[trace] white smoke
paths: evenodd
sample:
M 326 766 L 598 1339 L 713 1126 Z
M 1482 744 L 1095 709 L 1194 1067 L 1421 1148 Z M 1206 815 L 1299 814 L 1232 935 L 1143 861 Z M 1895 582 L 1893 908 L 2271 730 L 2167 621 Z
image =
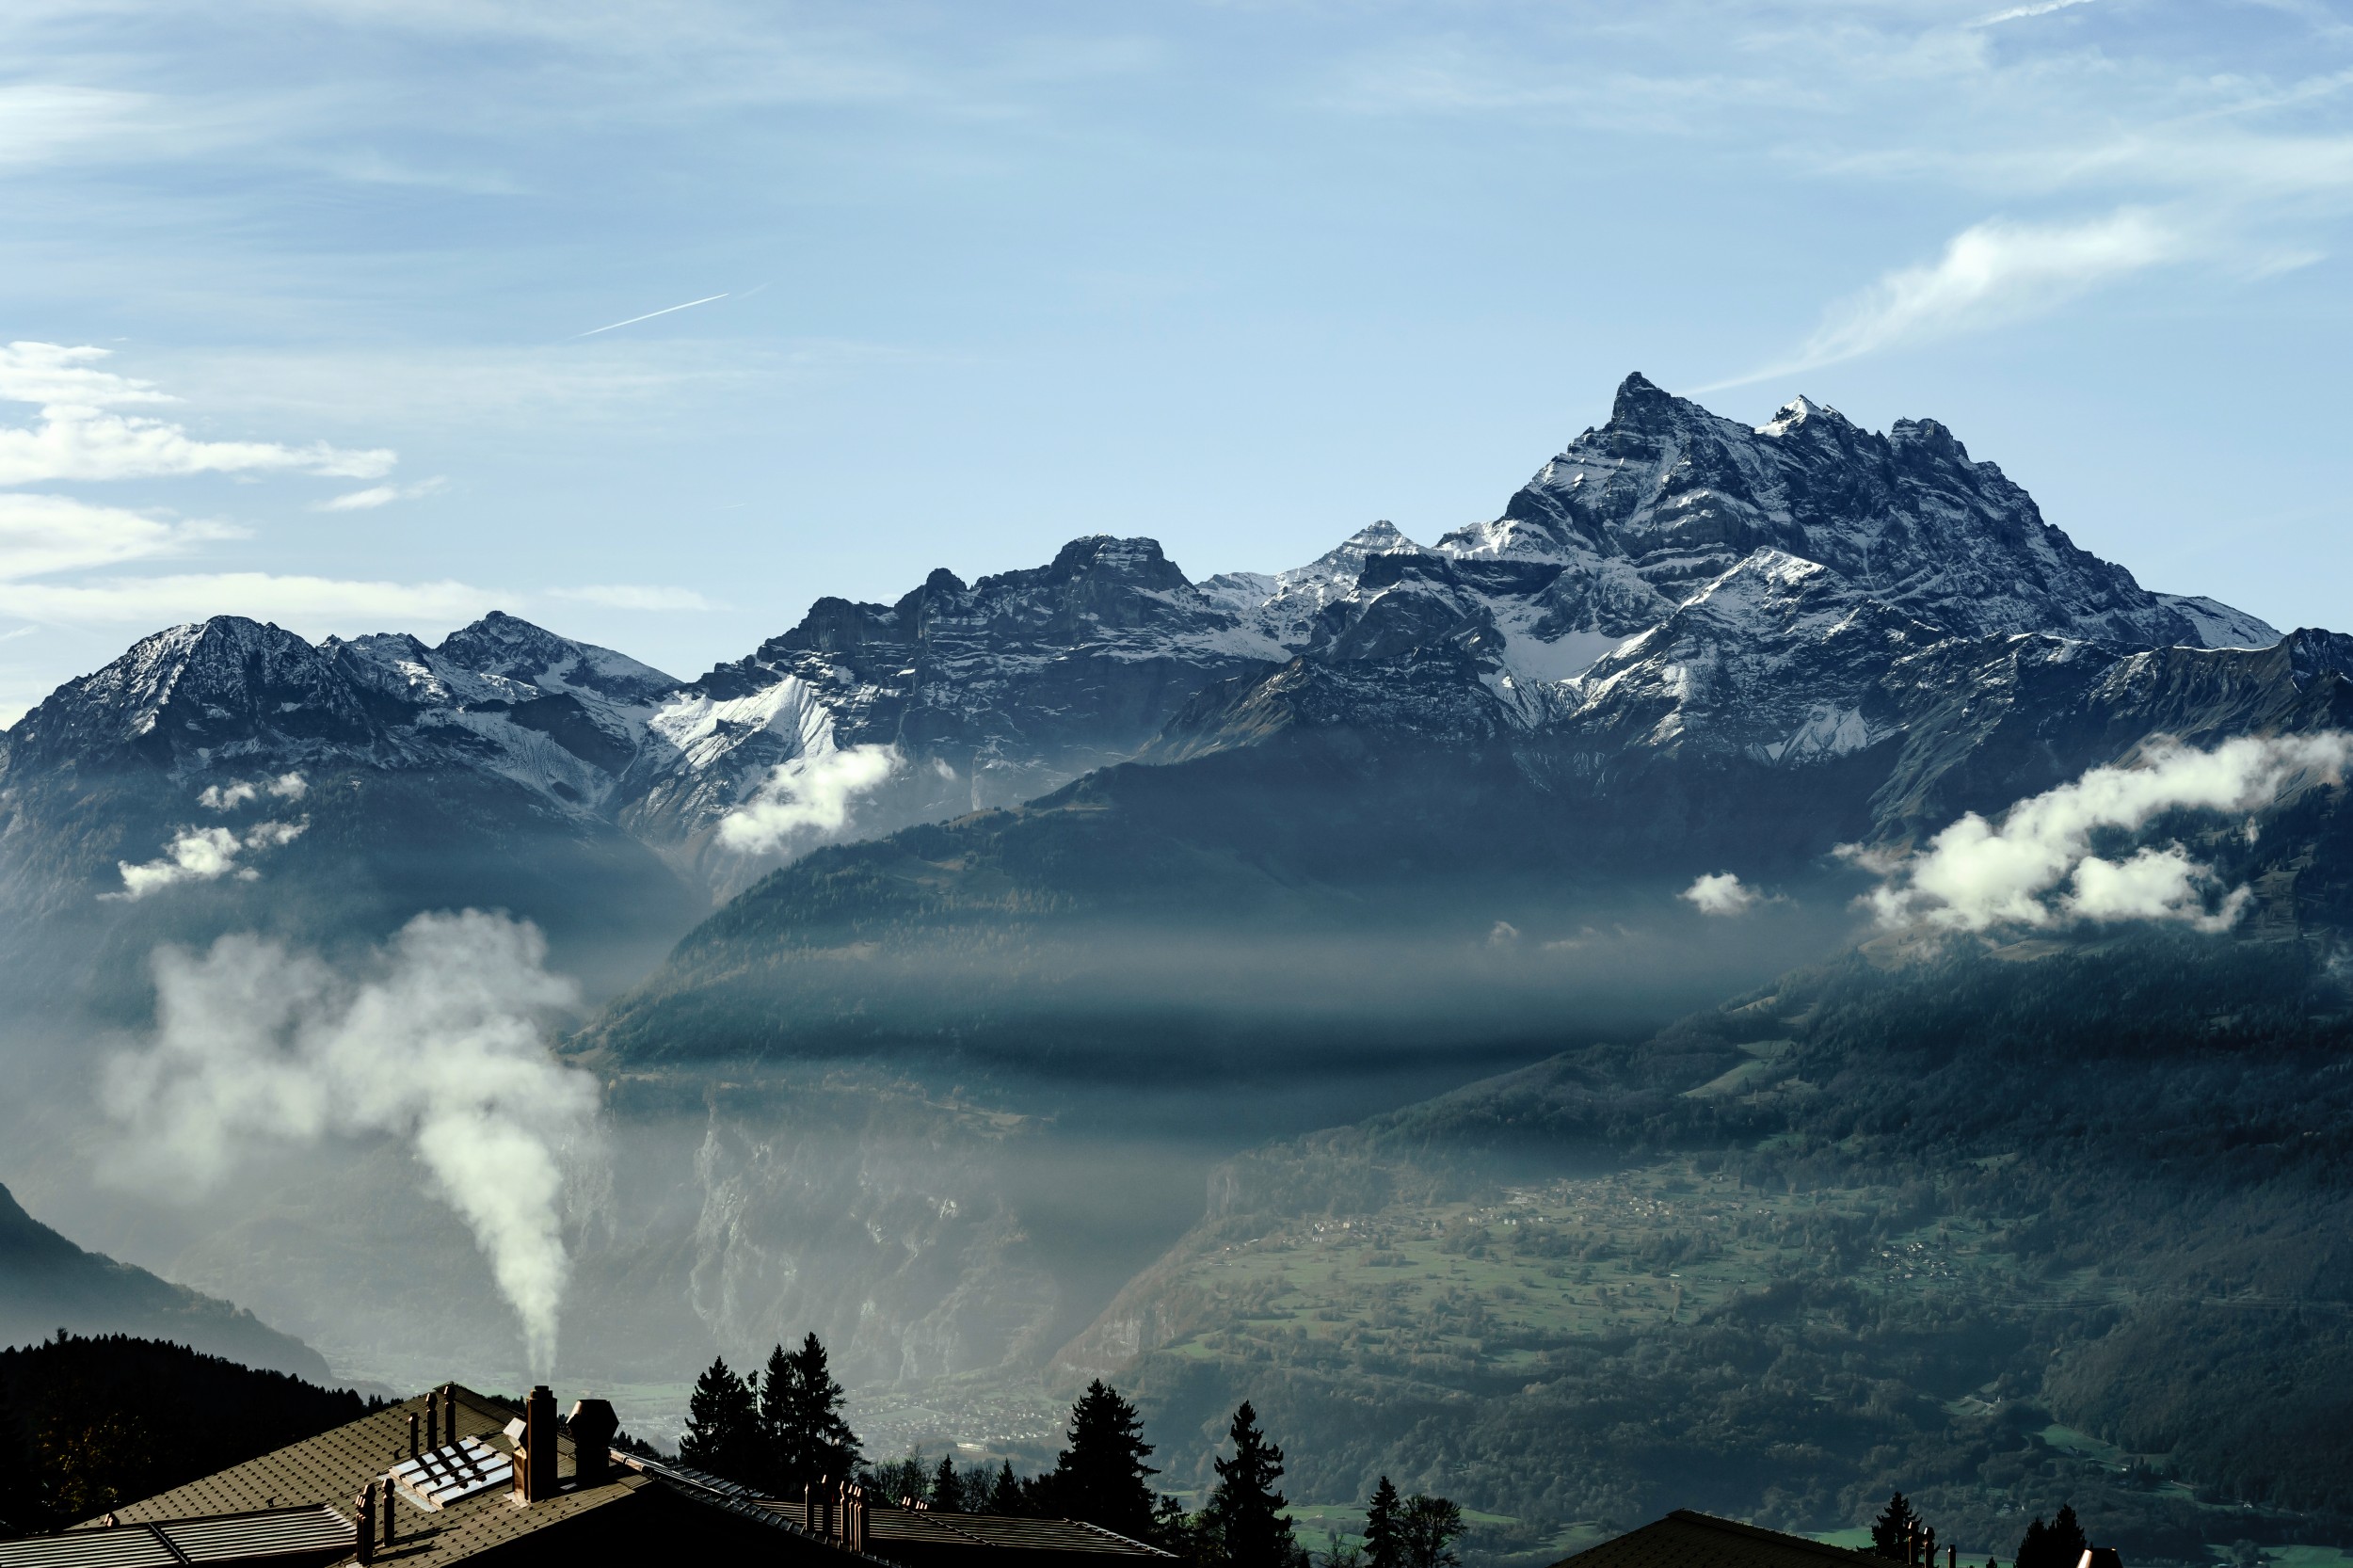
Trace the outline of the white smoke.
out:
M 241 880 L 258 880 L 259 871 L 238 862 L 240 853 L 280 848 L 301 835 L 308 827 L 308 818 L 293 822 L 266 821 L 256 824 L 242 836 L 225 826 L 184 827 L 173 837 L 163 856 L 146 863 L 117 862 L 124 886 L 121 891 L 99 894 L 102 900 L 134 901 L 184 882 L 215 880 L 232 874 Z
M 2353 747 L 2353 735 L 2329 732 L 2306 736 L 2233 739 L 2207 752 L 2159 740 L 2135 766 L 2105 766 L 2009 808 L 1998 827 L 1973 812 L 1941 831 L 1918 854 L 1881 856 L 1849 845 L 1840 851 L 1885 879 L 1865 900 L 1882 926 L 1977 932 L 1997 924 L 2045 926 L 2063 920 L 2176 920 L 2208 932 L 2229 929 L 2251 897 L 2248 888 L 2224 889 L 2212 870 L 2192 860 L 2180 844 L 2141 848 L 2121 861 L 2092 855 L 2090 838 L 2101 830 L 2138 831 L 2169 809 L 2188 808 L 2242 813 L 2260 811 L 2296 783 L 2336 782 Z
M 1702 874 L 1678 896 L 1707 916 L 1735 917 L 1745 913 L 1760 901 L 1760 894 L 1741 883 L 1737 873 L 1727 872 Z
M 777 849 L 795 835 L 808 830 L 822 837 L 839 834 L 847 824 L 854 801 L 881 785 L 900 765 L 896 748 L 886 744 L 863 744 L 838 750 L 826 744 L 776 766 L 747 800 L 721 820 L 716 836 L 721 844 L 742 854 L 762 854 Z
M 203 956 L 169 947 L 156 952 L 157 1026 L 152 1045 L 109 1062 L 102 1081 L 102 1104 L 126 1133 L 110 1175 L 127 1181 L 204 1190 L 229 1174 L 248 1147 L 271 1141 L 307 1146 L 331 1137 L 392 1136 L 408 1142 L 429 1176 L 430 1189 L 459 1214 L 490 1261 L 497 1287 L 520 1317 L 535 1370 L 551 1368 L 568 1262 L 559 1218 L 567 1165 L 594 1154 L 599 1090 L 592 1075 L 560 1064 L 547 1049 L 544 1020 L 577 1001 L 573 983 L 545 970 L 546 942 L 530 924 L 473 910 L 417 916 L 397 935 L 365 979 L 352 980 L 315 958 L 248 935 L 220 937 Z

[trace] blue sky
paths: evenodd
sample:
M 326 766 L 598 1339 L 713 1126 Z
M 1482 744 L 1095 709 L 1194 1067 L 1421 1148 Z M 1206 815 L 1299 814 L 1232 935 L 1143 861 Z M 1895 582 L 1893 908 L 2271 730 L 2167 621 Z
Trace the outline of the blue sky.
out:
M 1871 424 L 1932 414 L 2036 492 L 2051 520 L 2164 590 L 2213 593 L 2282 624 L 2352 625 L 2345 535 L 2353 16 L 2302 3 L 1483 4 L 1480 0 L 600 5 L 401 0 L 188 6 L 16 0 L 0 11 L 0 711 L 5 714 L 159 626 L 220 611 L 259 615 L 312 634 L 400 629 L 434 635 L 495 605 L 691 675 L 789 626 L 817 594 L 891 599 L 940 564 L 968 576 L 1035 563 L 1084 532 L 1148 533 L 1191 573 L 1294 566 L 1380 516 L 1423 540 L 1497 508 L 1634 370 L 1749 420 L 1801 391 Z

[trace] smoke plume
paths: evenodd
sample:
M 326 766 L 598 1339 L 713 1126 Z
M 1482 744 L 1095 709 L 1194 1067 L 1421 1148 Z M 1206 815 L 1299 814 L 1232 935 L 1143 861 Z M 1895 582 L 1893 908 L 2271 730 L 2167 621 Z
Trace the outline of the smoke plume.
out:
M 2094 767 L 2080 778 L 2010 807 L 1998 826 L 1971 812 L 1935 835 L 1924 852 L 1886 856 L 1849 845 L 1842 852 L 1885 879 L 1865 900 L 1881 925 L 1976 932 L 1998 924 L 2044 926 L 2064 920 L 2175 920 L 2206 931 L 2224 931 L 2236 921 L 2250 895 L 2246 888 L 2229 889 L 2178 843 L 2141 847 L 2123 860 L 2104 859 L 2091 852 L 2092 835 L 2103 830 L 2137 832 L 2166 811 L 2182 808 L 2249 813 L 2270 807 L 2292 784 L 2337 781 L 2353 745 L 2353 735 L 2331 732 L 2294 737 L 2240 737 L 2205 752 L 2169 742 L 2154 743 L 2137 765 Z
M 886 744 L 867 744 L 834 750 L 829 744 L 777 765 L 748 799 L 720 821 L 717 837 L 722 844 L 742 854 L 762 854 L 780 848 L 797 833 L 811 831 L 823 837 L 840 833 L 847 824 L 854 800 L 880 786 L 896 769 L 900 760 L 893 747 Z
M 251 935 L 223 936 L 202 956 L 171 947 L 156 952 L 157 1027 L 151 1045 L 109 1063 L 102 1082 L 102 1104 L 126 1133 L 112 1174 L 120 1179 L 203 1190 L 221 1180 L 255 1143 L 313 1144 L 331 1137 L 392 1136 L 409 1143 L 436 1194 L 461 1216 L 490 1262 L 497 1287 L 520 1318 L 535 1369 L 551 1368 L 568 1263 L 559 1218 L 567 1164 L 593 1154 L 599 1093 L 592 1075 L 559 1064 L 546 1049 L 544 1020 L 576 1002 L 573 983 L 545 970 L 546 942 L 533 925 L 472 910 L 414 918 L 359 980 Z

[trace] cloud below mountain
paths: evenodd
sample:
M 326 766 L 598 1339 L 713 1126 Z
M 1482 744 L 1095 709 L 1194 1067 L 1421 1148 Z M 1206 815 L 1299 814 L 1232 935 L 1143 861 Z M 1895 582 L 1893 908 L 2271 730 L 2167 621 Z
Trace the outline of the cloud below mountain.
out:
M 2235 923 L 2250 895 L 2245 888 L 2226 889 L 2212 870 L 2193 860 L 2181 845 L 2143 846 L 2122 859 L 2105 858 L 2091 850 L 2097 833 L 2137 833 L 2167 812 L 2178 809 L 2249 813 L 2268 808 L 2296 783 L 2337 782 L 2353 746 L 2353 734 L 2327 732 L 2300 737 L 2237 737 L 2205 752 L 2169 742 L 2153 743 L 2137 764 L 2105 766 L 2009 808 L 1997 826 L 1973 811 L 1939 832 L 1920 854 L 1881 856 L 1849 845 L 1843 853 L 1883 877 L 1865 901 L 1881 926 L 1976 933 L 1997 925 L 2043 926 L 2073 920 L 2170 920 L 2218 932 Z
M 799 834 L 837 835 L 848 824 L 854 801 L 880 786 L 899 766 L 900 759 L 892 745 L 870 744 L 811 752 L 776 766 L 751 797 L 721 820 L 716 834 L 721 844 L 747 856 L 773 852 Z

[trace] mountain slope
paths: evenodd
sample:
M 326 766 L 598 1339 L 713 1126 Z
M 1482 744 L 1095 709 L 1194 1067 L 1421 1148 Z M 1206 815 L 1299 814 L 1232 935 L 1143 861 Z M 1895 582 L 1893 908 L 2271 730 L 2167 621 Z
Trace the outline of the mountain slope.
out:
M 328 1364 L 301 1341 L 269 1328 L 244 1309 L 81 1248 L 27 1214 L 5 1187 L 0 1187 L 0 1346 L 27 1344 L 46 1337 L 61 1328 L 85 1336 L 118 1334 L 171 1341 L 250 1366 L 272 1368 L 322 1384 L 329 1379 Z
M 2104 944 L 1852 955 L 1687 1020 L 1639 1045 L 1594 1045 L 1359 1125 L 1266 1146 L 1220 1170 L 1205 1220 L 1061 1355 L 1066 1377 L 1106 1374 L 1141 1396 L 1158 1432 L 1190 1432 L 1247 1396 L 1290 1447 L 1295 1498 L 1357 1498 L 1379 1472 L 1518 1518 L 1540 1539 L 1573 1519 L 1628 1525 L 1676 1502 L 1810 1530 L 1861 1523 L 1898 1487 L 1967 1555 L 2010 1551 L 2024 1518 L 2071 1496 L 2094 1537 L 2138 1556 L 2198 1561 L 2210 1543 L 2331 1539 L 2353 1526 L 2353 1450 L 2343 1371 L 2353 1365 L 2353 1262 L 2342 1241 L 2353 1210 L 2349 999 L 2326 948 L 2149 936 Z

